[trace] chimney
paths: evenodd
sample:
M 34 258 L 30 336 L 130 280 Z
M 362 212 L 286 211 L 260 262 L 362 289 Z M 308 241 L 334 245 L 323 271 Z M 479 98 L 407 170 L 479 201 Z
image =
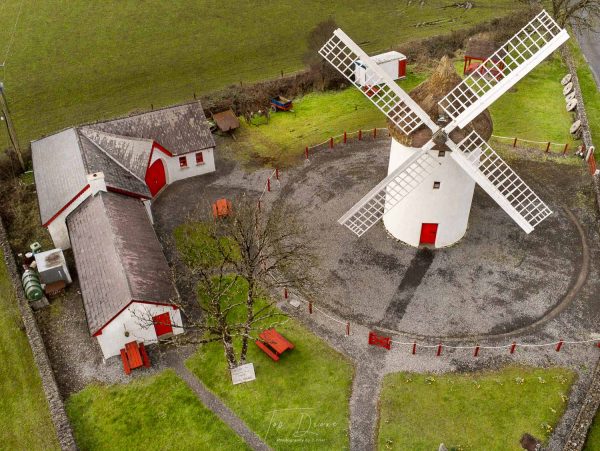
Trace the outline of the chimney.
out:
M 91 189 L 91 194 L 94 195 L 100 191 L 107 191 L 106 185 L 103 172 L 94 172 L 96 173 L 91 173 L 87 175 L 87 179 Z

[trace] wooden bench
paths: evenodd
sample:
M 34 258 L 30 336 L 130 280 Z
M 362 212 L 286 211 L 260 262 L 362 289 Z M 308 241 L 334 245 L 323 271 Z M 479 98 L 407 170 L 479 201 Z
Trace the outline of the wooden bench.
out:
M 287 350 L 294 349 L 294 345 L 286 339 L 273 328 L 264 331 L 259 335 L 259 339 L 255 342 L 259 348 L 265 352 L 269 357 L 276 361 L 278 361 L 281 354 Z
M 132 370 L 142 366 L 146 367 L 150 367 L 150 359 L 143 343 L 139 343 L 135 340 L 125 344 L 125 348 L 121 349 L 120 353 L 125 373 L 129 375 Z
M 255 342 L 258 347 L 266 353 L 269 357 L 275 361 L 279 361 L 279 356 L 273 351 L 264 343 L 260 340 L 256 340 Z

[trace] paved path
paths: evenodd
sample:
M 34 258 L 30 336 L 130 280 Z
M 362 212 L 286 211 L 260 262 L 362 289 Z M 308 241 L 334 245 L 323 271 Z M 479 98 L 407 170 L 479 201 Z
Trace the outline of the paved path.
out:
M 350 400 L 350 450 L 363 451 L 376 449 L 375 439 L 378 414 L 378 408 L 377 408 L 384 372 L 380 362 L 372 361 L 362 361 L 357 364 L 352 387 L 352 392 Z
M 175 352 L 169 352 L 166 356 L 166 360 L 171 368 L 185 381 L 203 404 L 213 412 L 226 424 L 232 429 L 249 445 L 255 450 L 271 450 L 254 432 L 249 429 L 247 425 L 213 394 L 202 383 L 195 375 L 188 370 L 183 361 L 182 356 Z
M 593 73 L 598 87 L 600 90 L 600 34 L 583 31 L 576 31 L 575 35 Z

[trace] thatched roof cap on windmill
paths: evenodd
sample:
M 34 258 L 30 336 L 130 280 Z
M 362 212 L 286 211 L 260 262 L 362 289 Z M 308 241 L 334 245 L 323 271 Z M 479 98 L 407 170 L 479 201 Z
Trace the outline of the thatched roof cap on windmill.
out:
M 437 124 L 440 116 L 446 115 L 438 103 L 443 97 L 462 81 L 450 59 L 444 56 L 439 64 L 428 79 L 412 90 L 409 95 L 431 118 Z M 450 135 L 454 142 L 459 142 L 474 130 L 486 141 L 492 136 L 493 124 L 487 108 L 467 126 L 463 129 L 456 128 Z M 409 135 L 405 134 L 388 120 L 388 127 L 392 136 L 401 143 L 409 147 L 420 148 L 432 138 L 432 132 L 427 126 L 422 126 Z M 445 145 L 441 148 L 436 146 L 440 150 L 448 150 Z
M 465 57 L 469 57 L 484 60 L 490 57 L 495 51 L 497 46 L 491 34 L 492 33 L 480 33 L 473 36 L 468 40 L 465 51 Z

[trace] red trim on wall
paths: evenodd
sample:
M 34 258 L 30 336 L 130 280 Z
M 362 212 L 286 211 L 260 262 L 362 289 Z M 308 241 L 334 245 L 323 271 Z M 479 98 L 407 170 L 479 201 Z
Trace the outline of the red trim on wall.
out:
M 172 157 L 173 157 L 173 154 L 168 150 L 159 144 L 158 142 L 154 141 L 153 148 L 153 149 L 155 148 L 166 154 L 167 156 Z
M 136 300 L 132 300 L 126 305 L 116 314 L 108 321 L 104 325 L 100 327 L 100 329 L 93 333 L 92 336 L 96 337 L 102 334 L 103 329 L 115 319 L 126 309 L 132 304 L 135 303 L 147 304 L 156 305 L 160 305 L 170 307 L 174 310 L 176 310 L 179 308 L 177 306 L 171 303 L 161 302 L 156 302 Z
M 82 189 L 70 200 L 49 219 L 46 223 L 42 224 L 43 227 L 47 227 L 62 213 L 80 197 L 86 190 L 90 188 L 90 184 L 88 184 Z
M 118 188 L 110 186 L 107 185 L 107 191 L 114 192 L 120 194 L 121 194 L 139 199 L 146 200 L 151 199 L 148 197 L 143 195 Z

